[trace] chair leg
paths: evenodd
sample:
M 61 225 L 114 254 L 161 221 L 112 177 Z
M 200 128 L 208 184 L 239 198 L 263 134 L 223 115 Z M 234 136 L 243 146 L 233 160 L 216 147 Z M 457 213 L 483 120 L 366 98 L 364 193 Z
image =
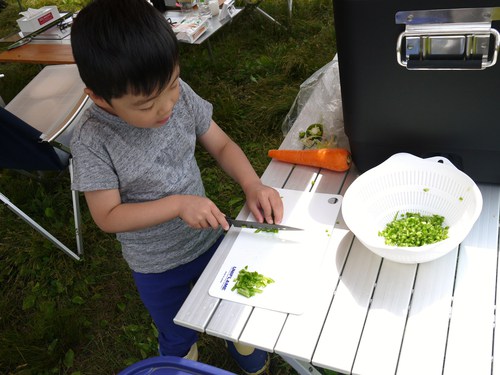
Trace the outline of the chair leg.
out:
M 51 242 L 57 247 L 71 257 L 76 260 L 80 260 L 80 257 L 77 255 L 51 234 L 36 222 L 27 215 L 20 209 L 11 202 L 7 197 L 0 193 L 0 200 L 13 212 L 19 217 L 36 230 Z
M 75 227 L 76 240 L 77 246 L 77 251 L 78 255 L 83 256 L 83 236 L 81 230 L 81 214 L 79 196 L 79 192 L 72 189 L 71 194 L 72 192 L 73 209 L 74 213 Z M 70 181 L 73 182 L 73 162 L 70 156 L 69 163 Z

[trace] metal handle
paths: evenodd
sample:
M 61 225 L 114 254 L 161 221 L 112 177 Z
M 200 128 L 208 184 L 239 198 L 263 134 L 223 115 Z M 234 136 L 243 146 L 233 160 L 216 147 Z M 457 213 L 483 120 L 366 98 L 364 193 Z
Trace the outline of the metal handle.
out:
M 406 30 L 400 34 L 396 43 L 396 57 L 399 65 L 412 70 L 481 70 L 491 67 L 496 64 L 500 47 L 500 33 L 492 27 L 492 21 L 500 19 L 500 8 L 460 8 L 456 9 L 444 9 L 409 11 L 401 11 L 396 13 L 396 24 L 406 24 Z
M 493 66 L 496 64 L 500 47 L 500 33 L 495 29 L 490 29 L 488 34 L 480 33 L 470 30 L 452 30 L 449 32 L 443 32 L 443 30 L 432 32 L 428 30 L 425 35 L 419 32 L 405 31 L 399 35 L 396 48 L 398 64 L 410 70 L 424 69 L 467 70 L 482 70 Z M 447 44 L 450 49 L 450 53 L 427 53 L 434 40 L 443 44 Z M 490 35 L 493 39 L 493 44 L 492 53 L 485 58 L 483 53 L 477 53 L 485 51 L 488 54 Z M 457 51 L 453 46 L 453 42 L 457 43 L 463 41 L 463 51 Z M 403 59 L 403 40 L 406 40 L 406 59 Z M 478 46 L 479 43 L 484 42 L 487 36 L 488 42 L 485 47 Z M 413 53 L 408 53 L 408 49 L 413 50 Z

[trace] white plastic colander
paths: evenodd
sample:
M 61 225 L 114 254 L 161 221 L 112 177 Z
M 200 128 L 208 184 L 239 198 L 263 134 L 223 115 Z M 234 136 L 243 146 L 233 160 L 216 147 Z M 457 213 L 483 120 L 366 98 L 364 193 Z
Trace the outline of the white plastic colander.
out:
M 445 157 L 435 157 L 423 159 L 407 153 L 397 153 L 379 165 L 365 172 L 352 183 L 345 194 L 342 205 L 342 214 L 346 224 L 355 235 L 368 249 L 385 258 L 402 263 L 419 263 L 434 260 L 448 253 L 456 247 L 465 239 L 482 210 L 482 196 L 480 190 L 471 178 L 457 168 Z M 449 226 L 448 239 L 432 244 L 416 247 L 401 247 L 385 245 L 385 239 L 377 234 L 396 216 L 408 212 L 417 212 L 423 215 L 440 215 L 445 218 L 444 225 Z

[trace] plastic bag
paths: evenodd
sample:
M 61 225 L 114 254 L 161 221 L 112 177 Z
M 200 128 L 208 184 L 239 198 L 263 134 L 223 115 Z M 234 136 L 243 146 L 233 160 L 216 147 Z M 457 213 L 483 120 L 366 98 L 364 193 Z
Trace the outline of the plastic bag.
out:
M 301 84 L 299 93 L 296 98 L 282 125 L 282 130 L 284 135 L 291 133 L 288 138 L 292 139 L 294 144 L 299 148 L 303 145 L 299 138 L 299 134 L 307 129 L 308 126 L 314 123 L 322 123 L 325 139 L 332 139 L 335 137 L 335 146 L 338 147 L 349 149 L 349 143 L 344 131 L 344 125 L 342 107 L 341 92 L 337 56 L 335 56 L 333 60 L 318 70 L 305 81 Z

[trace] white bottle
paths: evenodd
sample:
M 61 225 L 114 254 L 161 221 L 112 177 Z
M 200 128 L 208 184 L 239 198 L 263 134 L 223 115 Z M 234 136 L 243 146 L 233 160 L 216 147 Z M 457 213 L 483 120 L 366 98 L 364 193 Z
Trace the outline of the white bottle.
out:
M 219 13 L 219 4 L 218 0 L 209 0 L 209 5 L 210 11 L 212 16 L 217 16 Z

